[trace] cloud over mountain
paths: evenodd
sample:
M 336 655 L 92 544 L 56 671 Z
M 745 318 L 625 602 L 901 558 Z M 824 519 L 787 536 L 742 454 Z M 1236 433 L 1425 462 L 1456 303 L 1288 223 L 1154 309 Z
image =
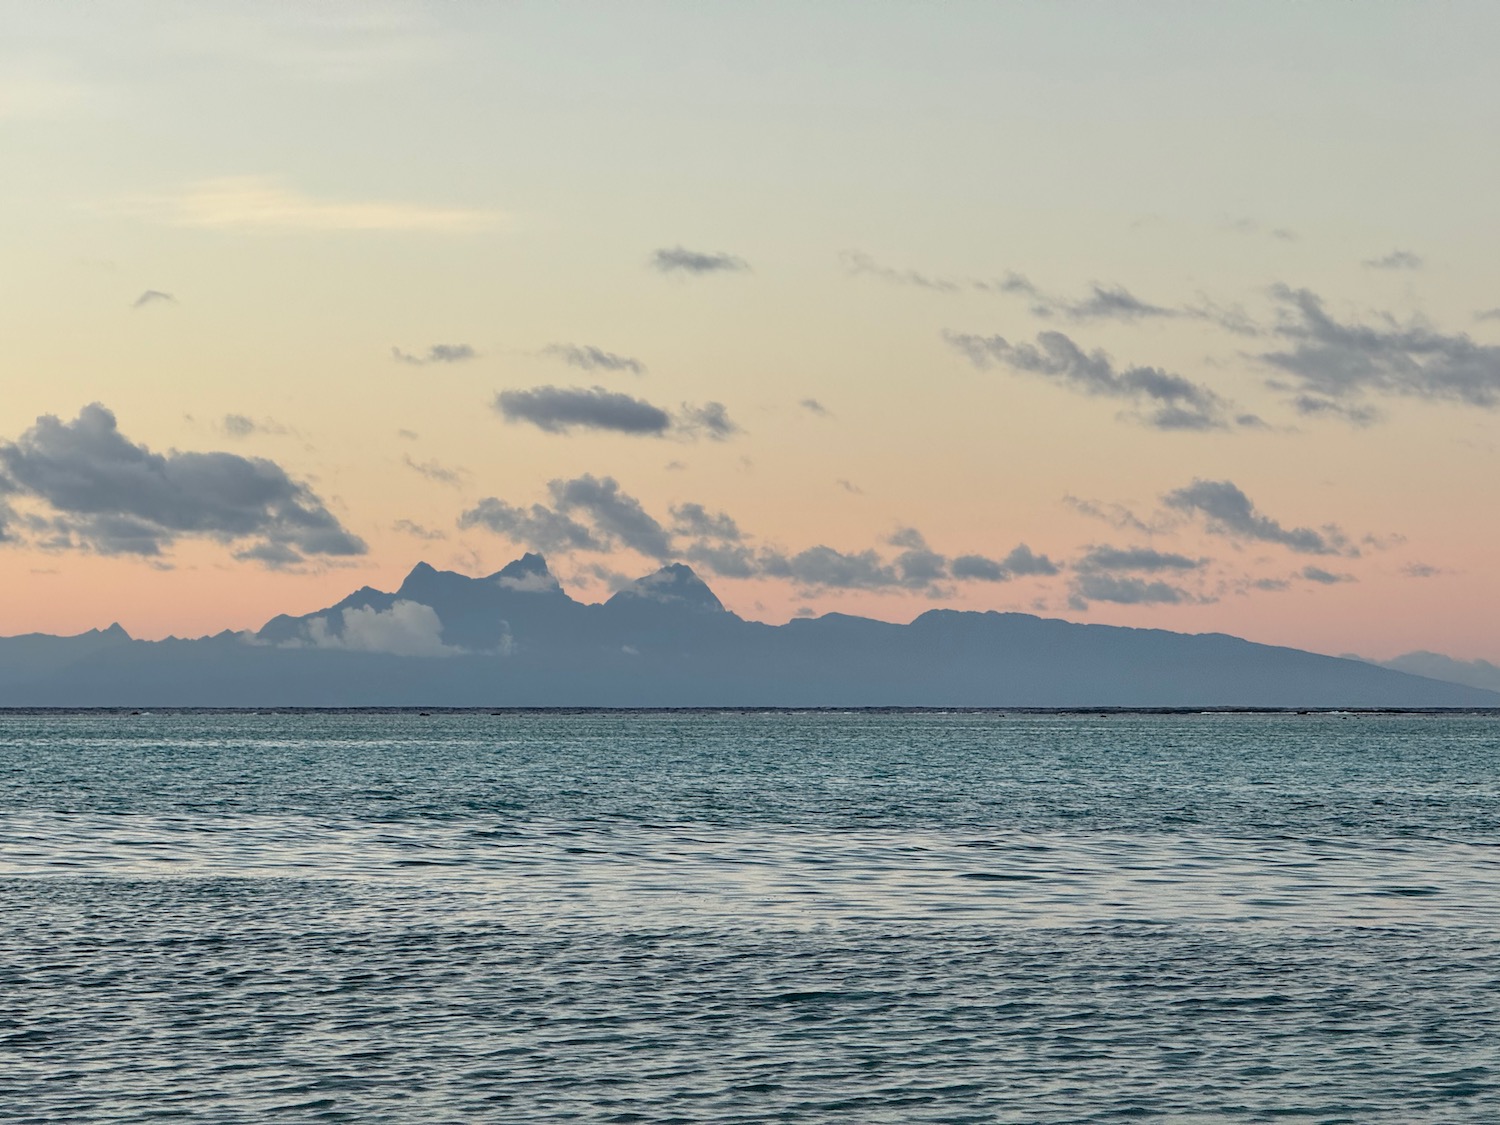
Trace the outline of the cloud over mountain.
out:
M 346 557 L 366 553 L 365 543 L 344 528 L 313 491 L 270 460 L 220 452 L 154 452 L 122 435 L 112 412 L 97 402 L 83 408 L 76 419 L 66 422 L 52 415 L 43 416 L 16 441 L 0 443 L 0 492 L 32 503 L 39 511 L 21 517 L 32 541 L 46 549 L 85 549 L 103 553 L 157 557 L 181 538 L 200 538 L 238 546 L 236 557 L 282 567 L 313 557 Z
M 911 527 L 899 529 L 880 546 L 847 552 L 824 544 L 793 550 L 754 541 L 731 516 L 691 501 L 671 506 L 669 523 L 655 518 L 612 477 L 585 475 L 571 479 L 553 479 L 547 486 L 548 502 L 523 507 L 489 496 L 461 516 L 461 527 L 483 527 L 528 548 L 557 555 L 628 550 L 661 562 L 685 560 L 728 578 L 784 578 L 805 589 L 844 590 L 908 590 L 933 595 L 946 591 L 950 582 L 1001 582 L 1021 577 L 1057 575 L 1059 566 L 1021 543 L 1000 560 L 972 553 L 951 558 L 931 548 L 920 532 Z

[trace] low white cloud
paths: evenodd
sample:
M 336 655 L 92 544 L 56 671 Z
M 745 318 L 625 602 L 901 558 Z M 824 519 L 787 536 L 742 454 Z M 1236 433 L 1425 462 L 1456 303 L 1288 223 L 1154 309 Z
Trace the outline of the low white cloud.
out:
M 462 650 L 442 643 L 442 622 L 432 607 L 411 600 L 397 600 L 388 610 L 378 610 L 371 607 L 350 607 L 342 610 L 342 633 L 331 632 L 326 617 L 315 618 L 308 624 L 308 639 L 311 647 L 421 657 L 437 657 L 457 655 Z

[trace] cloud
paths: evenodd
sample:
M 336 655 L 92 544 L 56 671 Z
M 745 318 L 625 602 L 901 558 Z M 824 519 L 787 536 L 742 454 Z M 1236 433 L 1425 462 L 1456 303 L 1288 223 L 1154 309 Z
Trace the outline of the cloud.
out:
M 601 387 L 573 388 L 548 385 L 525 390 L 500 391 L 492 406 L 510 422 L 526 422 L 552 434 L 566 434 L 575 429 L 600 430 L 639 436 L 665 437 L 671 435 L 692 440 L 703 438 L 719 442 L 742 432 L 722 403 L 683 404 L 676 415 L 647 401 Z
M 393 531 L 415 538 L 428 541 L 447 539 L 447 534 L 439 530 L 431 529 L 411 520 L 405 518 L 396 520 L 392 526 Z
M 581 511 L 589 516 L 596 530 L 607 538 L 649 557 L 666 560 L 673 554 L 669 535 L 659 522 L 649 515 L 639 501 L 623 492 L 614 477 L 599 478 L 586 474 L 571 480 L 550 482 L 548 488 L 557 509 L 563 512 Z
M 327 618 L 319 616 L 307 623 L 308 643 L 311 647 L 415 657 L 440 657 L 458 655 L 463 650 L 442 643 L 442 621 L 431 606 L 404 599 L 395 601 L 386 611 L 370 607 L 346 607 L 341 612 L 342 629 L 338 632 L 331 631 Z
M 1121 571 L 1187 571 L 1202 568 L 1204 560 L 1191 558 L 1181 554 L 1159 551 L 1149 548 L 1117 548 L 1106 544 L 1089 548 L 1076 564 L 1077 569 L 1084 571 L 1104 572 Z
M 1154 428 L 1165 430 L 1204 430 L 1229 428 L 1225 401 L 1210 389 L 1156 367 L 1137 366 L 1118 371 L 1103 350 L 1085 353 L 1072 339 L 1060 332 L 1039 333 L 1036 345 L 1011 343 L 1001 336 L 984 337 L 945 331 L 944 338 L 976 367 L 984 370 L 997 363 L 1017 372 L 1038 375 L 1083 394 L 1138 402 L 1149 411 L 1139 419 Z
M 1137 297 L 1121 286 L 1092 283 L 1083 299 L 1070 299 L 1047 294 L 1023 275 L 1011 272 L 994 279 L 948 277 L 886 266 L 861 251 L 847 250 L 839 255 L 846 271 L 853 276 L 871 276 L 889 283 L 948 294 L 967 291 L 1025 296 L 1033 300 L 1032 313 L 1042 317 L 1060 316 L 1074 321 L 1115 320 L 1131 321 L 1154 318 L 1167 318 L 1185 315 L 1185 311 L 1153 304 Z
M 1473 314 L 1473 318 L 1477 321 L 1483 322 L 1500 320 L 1500 307 L 1496 307 L 1477 311 Z
M 586 475 L 571 479 L 556 479 L 548 483 L 548 502 L 522 508 L 492 496 L 461 516 L 461 527 L 485 527 L 531 549 L 560 554 L 627 549 L 662 562 L 686 560 L 727 578 L 786 578 L 803 588 L 904 590 L 936 595 L 951 581 L 1005 581 L 1015 577 L 1056 575 L 1058 564 L 1021 544 L 999 561 L 972 553 L 951 560 L 931 548 L 918 530 L 905 527 L 888 538 L 884 546 L 898 548 L 893 556 L 874 548 L 849 553 L 821 544 L 795 552 L 754 543 L 728 513 L 711 511 L 696 501 L 672 505 L 670 526 L 654 518 L 637 499 L 624 492 L 614 478 Z
M 553 344 L 543 349 L 542 354 L 558 358 L 567 365 L 587 371 L 627 372 L 637 375 L 646 373 L 646 366 L 635 358 L 606 351 L 591 345 Z
M 1243 491 L 1230 481 L 1208 481 L 1200 479 L 1163 497 L 1163 501 L 1171 509 L 1204 517 L 1209 531 L 1223 536 L 1280 544 L 1299 554 L 1358 556 L 1358 549 L 1350 546 L 1344 534 L 1335 525 L 1325 525 L 1320 531 L 1309 528 L 1287 528 L 1275 520 L 1259 512 Z
M 420 355 L 407 353 L 396 347 L 391 347 L 392 355 L 395 360 L 404 364 L 420 366 L 435 363 L 445 364 L 463 362 L 476 358 L 478 353 L 469 344 L 434 344 L 429 347 L 425 355 Z
M 1361 263 L 1365 268 L 1379 270 L 1416 270 L 1421 268 L 1424 263 L 1422 258 L 1413 252 L 1397 249 L 1381 257 L 1365 260 Z
M 855 495 L 864 495 L 863 489 L 856 484 L 844 478 L 838 478 L 835 483 L 846 492 Z
M 996 561 L 985 556 L 974 554 L 960 555 L 952 560 L 950 570 L 953 578 L 961 580 L 972 580 L 999 582 L 1022 576 L 1051 576 L 1059 573 L 1059 567 L 1046 555 L 1037 555 L 1024 543 L 1014 548 L 1003 560 Z
M 742 431 L 738 425 L 730 419 L 723 404 L 718 402 L 708 402 L 701 405 L 683 404 L 676 423 L 677 431 L 689 437 L 705 436 L 714 441 L 722 441 Z
M 1347 574 L 1337 574 L 1315 566 L 1309 565 L 1302 569 L 1300 576 L 1309 581 L 1324 585 L 1330 585 L 1355 581 L 1354 576 Z
M 851 275 L 864 275 L 876 277 L 891 283 L 946 293 L 958 292 L 971 286 L 971 282 L 925 274 L 912 269 L 898 269 L 882 265 L 865 253 L 855 250 L 847 250 L 840 253 L 840 260 Z
M 313 231 L 410 232 L 465 234 L 491 229 L 501 224 L 504 216 L 493 210 L 442 207 L 387 201 L 318 199 L 298 192 L 269 177 L 228 177 L 198 181 L 173 194 L 127 200 L 126 211 L 150 220 L 184 227 L 272 231 Z
M 1125 605 L 1180 604 L 1196 600 L 1183 589 L 1162 581 L 1098 572 L 1080 573 L 1074 580 L 1070 602 L 1074 608 L 1087 608 L 1087 602 L 1096 601 Z
M 697 275 L 722 272 L 744 272 L 750 269 L 748 263 L 742 258 L 723 252 L 707 252 L 693 251 L 680 246 L 673 248 L 663 248 L 655 250 L 651 259 L 652 267 L 662 273 L 682 272 Z
M 1418 578 L 1428 578 L 1448 573 L 1440 568 L 1420 562 L 1413 562 L 1401 568 L 1401 573 L 1407 577 Z
M 598 551 L 607 549 L 607 544 L 596 538 L 585 525 L 543 504 L 534 504 L 527 508 L 518 507 L 494 497 L 488 497 L 479 501 L 475 507 L 462 513 L 459 522 L 460 528 L 484 527 L 511 540 L 544 553 L 568 554 L 574 551 Z
M 1155 534 L 1169 529 L 1169 524 L 1158 520 L 1148 521 L 1142 519 L 1126 506 L 1114 502 L 1106 504 L 1065 494 L 1062 502 L 1081 514 L 1107 523 L 1121 530 L 1132 530 L 1148 534 Z
M 155 303 L 161 303 L 176 304 L 176 299 L 172 294 L 152 289 L 147 289 L 138 296 L 131 304 L 131 308 L 139 309 Z
M 689 502 L 674 506 L 670 510 L 674 520 L 673 529 L 675 533 L 696 538 L 709 538 L 738 543 L 744 536 L 734 519 L 724 512 L 710 513 L 702 504 Z
M 408 468 L 434 482 L 453 487 L 461 487 L 466 473 L 463 469 L 449 468 L 434 460 L 419 462 L 406 453 L 402 459 L 403 464 Z
M 1370 421 L 1375 416 L 1358 400 L 1372 394 L 1413 397 L 1433 401 L 1448 401 L 1490 409 L 1500 405 L 1500 347 L 1478 344 L 1465 333 L 1440 333 L 1420 324 L 1400 324 L 1387 315 L 1378 326 L 1341 322 L 1327 312 L 1321 298 L 1307 290 L 1277 286 L 1271 291 L 1281 306 L 1281 317 L 1274 331 L 1291 345 L 1287 348 L 1263 353 L 1257 358 L 1293 379 L 1294 405 L 1303 414 L 1330 413 L 1345 415 L 1354 421 Z
M 818 400 L 814 398 L 804 398 L 798 403 L 801 407 L 813 414 L 822 417 L 831 417 L 831 412 Z
M 9 479 L 6 489 L 52 513 L 31 518 L 29 525 L 42 547 L 158 557 L 178 539 L 191 538 L 242 544 L 235 557 L 276 566 L 290 565 L 313 557 L 340 557 L 365 554 L 367 545 L 341 525 L 307 485 L 295 481 L 275 462 L 223 452 L 153 452 L 120 434 L 114 413 L 97 403 L 84 407 L 75 420 L 64 422 L 52 415 L 43 416 L 15 442 L 0 442 L 0 474 Z
M 289 432 L 288 428 L 275 420 L 268 418 L 257 420 L 243 414 L 232 413 L 224 415 L 219 427 L 228 435 L 237 438 L 249 437 L 255 434 L 283 435 Z
M 1226 217 L 1218 223 L 1220 229 L 1232 233 L 1253 236 L 1257 236 L 1263 233 L 1268 237 L 1275 240 L 1289 242 L 1297 241 L 1299 237 L 1295 231 L 1285 227 L 1278 227 L 1267 230 L 1260 221 L 1250 217 Z
M 672 418 L 666 411 L 646 401 L 600 387 L 586 389 L 544 386 L 526 390 L 501 391 L 493 405 L 509 422 L 527 422 L 549 433 L 564 434 L 575 428 L 602 430 L 638 435 L 662 436 L 671 428 Z

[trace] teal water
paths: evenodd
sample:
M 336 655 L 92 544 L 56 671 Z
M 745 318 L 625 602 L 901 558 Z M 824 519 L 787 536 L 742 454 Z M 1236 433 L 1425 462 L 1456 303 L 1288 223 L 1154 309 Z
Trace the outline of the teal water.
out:
M 403 1122 L 1474 1122 L 1500 1118 L 1500 715 L 1067 715 L 884 713 L 183 713 L 0 714 L 0 1119 L 17 1122 L 296 1121 Z

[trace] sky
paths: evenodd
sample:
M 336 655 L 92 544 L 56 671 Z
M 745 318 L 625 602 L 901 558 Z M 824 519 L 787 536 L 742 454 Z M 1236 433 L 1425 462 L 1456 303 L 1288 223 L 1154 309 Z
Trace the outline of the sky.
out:
M 574 596 L 591 601 L 671 560 L 692 564 L 732 610 L 763 621 L 842 611 L 904 622 L 933 607 L 1030 612 L 1082 621 L 1204 632 L 1383 659 L 1415 649 L 1500 660 L 1500 522 L 1493 517 L 1500 416 L 1499 74 L 1490 56 L 1500 25 L 1495 5 L 753 3 L 272 4 L 0 2 L 0 633 L 76 632 L 118 621 L 137 637 L 195 636 L 322 608 L 362 585 L 392 590 L 418 560 L 479 576 L 537 549 Z

